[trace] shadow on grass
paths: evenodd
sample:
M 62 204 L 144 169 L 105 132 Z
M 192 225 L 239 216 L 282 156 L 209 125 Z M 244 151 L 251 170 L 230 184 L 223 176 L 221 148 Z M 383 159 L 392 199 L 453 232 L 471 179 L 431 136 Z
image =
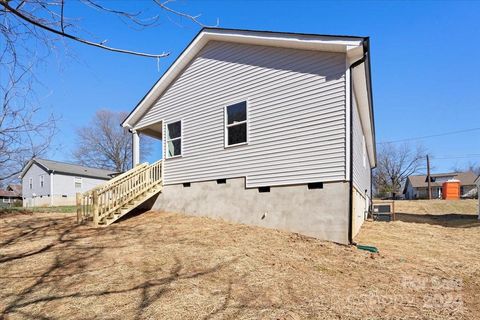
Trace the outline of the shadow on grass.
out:
M 113 287 L 109 285 L 110 277 L 109 269 L 115 272 L 114 267 L 120 262 L 107 259 L 103 256 L 107 250 L 118 250 L 126 246 L 142 244 L 138 242 L 140 227 L 131 223 L 108 228 L 93 228 L 88 226 L 75 224 L 74 218 L 45 218 L 33 217 L 28 220 L 12 220 L 0 226 L 0 249 L 6 249 L 7 254 L 0 254 L 0 280 L 0 284 L 7 286 L 18 287 L 18 289 L 0 292 L 0 309 L 0 320 L 10 316 L 23 318 L 50 319 L 53 310 L 45 307 L 49 302 L 60 301 L 65 304 L 67 314 L 72 312 L 68 306 L 68 299 L 100 298 L 107 297 L 113 301 L 117 301 L 126 293 L 133 293 L 134 299 L 125 303 L 137 304 L 132 307 L 136 318 L 143 318 L 148 308 L 172 290 L 171 285 L 176 281 L 201 277 L 214 273 L 235 262 L 239 259 L 233 258 L 215 265 L 191 271 L 185 270 L 181 258 L 172 253 L 173 262 L 166 275 L 159 277 L 151 276 L 162 270 L 160 265 L 157 270 L 150 270 L 141 277 L 130 278 Z M 98 278 L 100 271 L 101 281 L 97 286 L 91 286 Z M 14 283 L 21 280 L 21 285 Z M 99 314 L 95 316 L 101 317 L 106 315 Z M 135 263 L 141 264 L 141 259 Z
M 396 213 L 396 220 L 411 223 L 420 223 L 433 225 L 437 225 L 445 227 L 458 228 L 471 228 L 480 227 L 480 222 L 477 215 L 461 214 L 454 213 L 434 215 L 430 214 L 420 214 L 400 213 Z

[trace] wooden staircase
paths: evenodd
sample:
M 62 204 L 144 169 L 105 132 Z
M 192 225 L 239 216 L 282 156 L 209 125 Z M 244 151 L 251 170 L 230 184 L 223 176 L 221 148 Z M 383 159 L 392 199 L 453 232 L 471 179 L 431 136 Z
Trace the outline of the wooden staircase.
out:
M 84 193 L 77 193 L 76 201 L 77 203 L 77 219 L 78 223 L 82 223 L 86 221 L 92 220 L 95 226 L 107 226 L 114 222 L 131 211 L 150 198 L 162 191 L 163 165 L 162 159 L 152 164 L 143 163 L 97 187 Z

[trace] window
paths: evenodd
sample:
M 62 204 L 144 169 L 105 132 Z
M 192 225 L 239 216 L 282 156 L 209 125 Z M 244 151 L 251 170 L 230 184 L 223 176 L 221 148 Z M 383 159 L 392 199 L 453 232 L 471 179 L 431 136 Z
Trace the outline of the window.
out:
M 3 198 L 3 202 L 6 203 L 10 203 L 10 198 Z
M 176 121 L 167 125 L 167 152 L 167 158 L 171 158 L 181 156 L 182 152 L 182 121 Z
M 78 178 L 76 177 L 74 178 L 75 188 L 82 188 L 82 178 Z
M 247 142 L 248 129 L 247 122 L 247 101 L 242 102 L 227 106 L 225 109 L 225 146 L 232 146 L 242 144 L 246 144 Z
M 29 178 L 29 189 L 32 189 L 33 187 L 33 178 Z
M 43 188 L 44 186 L 44 175 L 40 175 L 40 187 Z

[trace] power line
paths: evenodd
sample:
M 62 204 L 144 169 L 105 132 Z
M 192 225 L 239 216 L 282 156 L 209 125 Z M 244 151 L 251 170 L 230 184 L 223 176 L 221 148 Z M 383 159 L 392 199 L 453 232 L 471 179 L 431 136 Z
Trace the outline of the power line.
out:
M 411 141 L 437 137 L 438 137 L 457 134 L 475 131 L 480 130 L 480 127 L 476 127 L 478 128 L 475 128 L 460 130 L 455 131 L 447 132 L 431 135 L 415 137 L 408 138 L 396 140 L 388 141 L 377 142 L 377 144 L 381 144 L 394 143 Z
M 455 155 L 449 156 L 441 156 L 435 157 L 432 159 L 436 160 L 453 159 L 461 159 L 476 158 L 480 158 L 480 154 L 466 154 L 468 155 L 464 155 L 454 156 Z

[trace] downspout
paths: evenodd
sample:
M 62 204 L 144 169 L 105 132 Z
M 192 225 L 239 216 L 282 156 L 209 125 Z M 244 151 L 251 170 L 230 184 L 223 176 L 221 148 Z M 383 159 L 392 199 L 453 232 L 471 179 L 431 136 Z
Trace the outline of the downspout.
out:
M 353 193 L 354 189 L 353 184 L 353 80 L 352 82 L 353 69 L 365 62 L 367 58 L 368 52 L 368 41 L 366 38 L 363 42 L 364 51 L 364 55 L 358 60 L 351 64 L 349 68 L 350 72 L 350 81 L 349 85 L 350 95 L 350 133 L 349 131 L 350 139 L 350 144 L 349 148 L 350 150 L 349 175 L 350 173 L 349 182 L 349 211 L 348 240 L 349 244 L 355 244 L 353 241 Z

